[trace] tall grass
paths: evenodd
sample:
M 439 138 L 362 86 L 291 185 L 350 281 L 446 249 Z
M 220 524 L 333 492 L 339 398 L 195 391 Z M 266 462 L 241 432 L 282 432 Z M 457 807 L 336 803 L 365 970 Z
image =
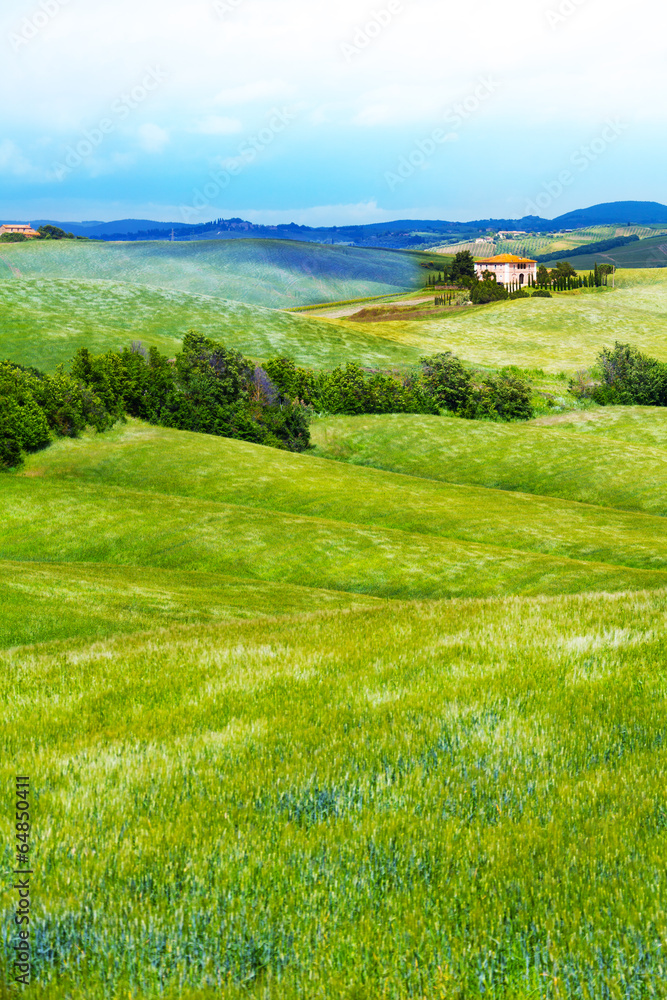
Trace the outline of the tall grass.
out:
M 244 239 L 240 240 L 210 240 L 176 243 L 161 241 L 109 243 L 93 242 L 31 242 L 0 247 L 0 282 L 18 271 L 24 278 L 95 279 L 130 282 L 242 301 L 261 306 L 280 308 L 406 291 L 421 283 L 418 259 L 412 254 L 376 249 L 324 245 L 294 241 Z
M 663 776 L 667 743 L 664 658 L 667 599 L 664 593 L 418 605 L 284 621 L 173 629 L 169 633 L 1 654 L 1 769 L 7 786 L 18 767 L 34 781 L 35 959 L 31 996 L 37 1000 L 238 997 L 343 1000 L 474 998 L 611 1000 L 665 997 L 665 884 L 667 803 Z M 0 813 L 5 866 L 10 868 L 11 815 Z M 4 910 L 6 949 L 14 911 Z
M 303 455 L 291 455 L 247 443 L 152 427 L 135 420 L 107 434 L 62 441 L 30 458 L 22 475 L 0 480 L 6 519 L 3 552 L 8 559 L 41 552 L 45 558 L 111 561 L 148 559 L 150 564 L 189 567 L 188 559 L 212 571 L 236 574 L 284 573 L 294 583 L 357 590 L 362 580 L 376 580 L 384 596 L 427 596 L 426 590 L 384 590 L 403 578 L 403 588 L 439 578 L 442 585 L 486 586 L 487 575 L 471 576 L 467 570 L 488 547 L 491 563 L 505 550 L 512 566 L 519 551 L 649 569 L 667 568 L 667 519 L 517 492 L 517 482 L 502 490 L 435 480 L 477 475 L 534 476 L 535 492 L 567 482 L 571 491 L 596 491 L 598 505 L 613 503 L 608 464 L 594 464 L 598 440 L 519 425 L 507 427 L 417 416 L 400 419 L 335 418 L 316 425 L 316 439 L 328 441 L 329 453 L 366 462 L 370 456 L 358 445 L 361 439 L 379 462 L 403 461 L 396 473 Z M 665 504 L 656 456 L 631 448 L 624 486 L 661 513 Z M 562 474 L 541 470 L 539 458 L 553 459 L 559 454 Z M 432 596 L 487 594 L 488 590 L 436 591 Z M 621 461 L 613 469 L 617 492 L 623 488 Z M 77 527 L 82 518 L 97 530 L 82 537 Z M 641 471 L 652 468 L 653 482 L 643 487 Z M 507 576 L 498 563 L 499 586 L 507 586 Z M 55 531 L 45 513 L 50 508 L 58 522 Z M 356 586 L 348 587 L 344 582 L 350 572 Z M 496 429 L 515 432 L 494 437 Z
M 667 453 L 662 449 L 593 434 L 574 433 L 567 423 L 544 426 L 526 423 L 505 425 L 426 416 L 329 417 L 316 422 L 311 429 L 317 455 L 431 479 L 562 498 L 584 503 L 667 516 Z M 660 418 L 650 418 L 646 426 L 659 426 Z M 645 438 L 655 436 L 645 430 Z
M 350 360 L 369 366 L 407 365 L 417 362 L 420 348 L 392 340 L 390 333 L 379 337 L 363 328 L 354 330 L 339 322 L 292 314 L 208 296 L 113 281 L 66 279 L 17 279 L 0 282 L 0 357 L 51 372 L 61 363 L 68 363 L 79 348 L 86 347 L 94 354 L 119 349 L 136 340 L 174 356 L 187 329 L 193 328 L 256 359 L 288 354 L 298 362 L 313 367 L 332 367 Z

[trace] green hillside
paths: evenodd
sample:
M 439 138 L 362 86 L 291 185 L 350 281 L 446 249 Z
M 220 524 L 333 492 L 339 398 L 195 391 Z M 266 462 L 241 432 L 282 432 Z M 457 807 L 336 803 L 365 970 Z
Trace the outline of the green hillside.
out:
M 602 436 L 631 444 L 667 450 L 667 409 L 658 407 L 624 406 L 608 406 L 560 414 L 555 416 L 541 418 L 534 421 L 535 425 L 560 430 Z
M 612 346 L 615 340 L 632 343 L 653 356 L 667 361 L 667 337 L 665 326 L 667 311 L 667 268 L 623 271 L 616 275 L 616 291 L 612 287 L 557 294 L 551 299 L 535 299 L 501 302 L 486 306 L 475 307 L 428 321 L 372 324 L 374 334 L 388 336 L 407 345 L 414 345 L 429 353 L 448 348 L 469 361 L 494 367 L 514 364 L 528 368 L 541 368 L 548 372 L 573 371 L 592 364 L 602 346 Z
M 0 778 L 11 791 L 18 774 L 31 775 L 31 832 L 23 856 L 33 872 L 31 1000 L 655 1000 L 665 994 L 667 803 L 663 777 L 667 760 L 667 408 L 581 406 L 569 397 L 536 421 L 504 424 L 442 416 L 316 416 L 311 423 L 314 448 L 299 454 L 127 420 L 107 432 L 60 438 L 0 479 Z M 398 369 L 436 351 L 452 349 L 475 365 L 523 365 L 565 398 L 568 372 L 590 364 L 603 346 L 623 339 L 666 361 L 667 269 L 620 271 L 616 287 L 462 309 L 428 321 L 365 323 L 295 315 L 210 294 L 104 277 L 9 276 L 0 282 L 0 354 L 50 371 L 84 345 L 97 352 L 139 340 L 173 356 L 185 331 L 193 327 L 258 359 L 288 353 L 305 366 L 328 367 L 349 361 Z M 0 1000 L 10 999 L 17 898 L 0 903 Z M 0 815 L 7 872 L 15 869 L 16 820 L 7 808 Z M 47 264 L 53 247 L 8 245 Z M 29 404 L 4 402 L 3 427 Z
M 329 368 L 353 358 L 368 366 L 414 363 L 419 358 L 419 347 L 391 339 L 391 329 L 377 336 L 375 330 L 278 311 L 217 298 L 120 282 L 65 279 L 14 279 L 0 283 L 0 357 L 52 372 L 58 364 L 68 362 L 79 347 L 88 347 L 94 354 L 127 346 L 136 339 L 171 356 L 179 349 L 182 337 L 191 327 L 255 358 L 264 359 L 287 353 L 300 363 Z
M 242 301 L 249 304 L 280 308 L 406 291 L 422 283 L 418 255 L 405 252 L 303 243 L 281 240 L 206 240 L 186 243 L 156 242 L 132 242 L 118 243 L 63 241 L 32 242 L 3 245 L 0 249 L 0 277 L 92 279 L 128 282 Z
M 608 507 L 641 511 L 663 517 L 667 516 L 667 451 L 603 438 L 594 434 L 584 435 L 561 430 L 559 424 L 549 427 L 526 424 L 503 424 L 426 416 L 373 416 L 331 417 L 316 422 L 311 433 L 320 456 L 450 483 L 472 484 L 495 490 L 519 491 Z
M 50 449 L 30 458 L 23 473 L 0 479 L 6 516 L 2 558 L 19 559 L 32 550 L 40 560 L 142 564 L 288 582 L 293 584 L 400 597 L 465 593 L 473 596 L 488 592 L 487 571 L 471 577 L 469 567 L 478 560 L 498 560 L 499 574 L 503 547 L 512 565 L 517 551 L 647 569 L 667 569 L 667 520 L 580 504 L 422 478 L 418 469 L 409 476 L 277 451 L 237 441 L 152 427 L 135 421 L 106 435 L 60 441 Z M 467 427 L 463 421 L 407 417 L 422 440 L 435 436 L 429 423 Z M 596 444 L 576 437 L 562 449 L 576 464 Z M 96 528 L 81 539 L 75 531 L 80 520 Z M 535 431 L 552 444 L 565 440 L 549 430 Z M 392 418 L 389 439 L 397 440 L 401 418 Z M 58 530 L 53 530 L 44 509 L 57 511 Z M 502 587 L 525 586 L 523 573 L 514 585 L 502 574 Z M 472 446 L 489 450 L 489 440 L 477 440 Z M 198 525 L 196 533 L 187 529 L 190 520 Z M 549 593 L 552 580 L 541 581 Z M 435 539 L 452 543 L 440 547 Z M 637 476 L 639 461 L 630 474 Z
M 46 944 L 35 953 L 30 996 L 38 1000 L 134 998 L 145 1000 L 288 1000 L 504 998 L 660 997 L 664 993 L 666 708 L 664 666 L 667 608 L 664 592 L 417 605 L 296 619 L 165 630 L 150 635 L 0 654 L 0 771 L 9 788 L 16 760 L 34 782 L 36 862 L 43 873 L 33 911 L 35 935 Z M 7 845 L 13 830 L 6 809 L 0 824 Z
M 236 619 L 311 613 L 315 611 L 374 606 L 375 598 L 248 579 L 237 579 L 209 573 L 158 569 L 147 566 L 120 566 L 107 563 L 37 562 L 0 561 L 0 595 L 3 611 L 0 621 L 0 649 L 45 641 L 77 639 L 147 631 L 179 624 L 221 623 Z
M 611 263 L 622 269 L 630 269 L 663 268 L 667 267 L 667 235 L 664 233 L 656 237 L 648 238 L 606 252 L 588 255 L 577 256 L 572 258 L 572 263 L 577 271 L 593 270 L 595 263 Z M 566 252 L 562 259 L 568 259 Z

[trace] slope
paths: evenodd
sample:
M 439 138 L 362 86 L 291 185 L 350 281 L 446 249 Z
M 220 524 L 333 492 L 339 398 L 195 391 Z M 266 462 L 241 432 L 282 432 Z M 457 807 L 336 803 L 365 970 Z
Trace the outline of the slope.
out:
M 667 315 L 667 268 L 623 271 L 616 275 L 616 291 L 612 287 L 557 294 L 551 299 L 532 299 L 503 302 L 469 309 L 429 321 L 413 322 L 373 323 L 373 333 L 384 335 L 428 353 L 449 348 L 470 362 L 496 367 L 514 364 L 528 368 L 541 368 L 548 372 L 573 371 L 592 364 L 602 346 L 612 346 L 615 340 L 632 343 L 653 356 L 667 360 L 667 341 L 664 334 Z
M 118 282 L 95 280 L 14 279 L 0 282 L 0 357 L 51 372 L 61 363 L 68 363 L 78 348 L 85 346 L 95 353 L 127 346 L 134 340 L 159 348 L 163 353 L 174 355 L 186 330 L 192 328 L 236 348 L 252 358 L 264 359 L 287 353 L 302 364 L 328 368 L 352 359 L 369 366 L 415 363 L 419 356 L 419 347 L 393 340 L 389 329 L 379 336 L 365 328 L 283 312 L 207 296 Z
M 320 456 L 450 483 L 465 483 L 497 490 L 518 491 L 631 511 L 643 511 L 663 518 L 667 516 L 667 452 L 654 448 L 614 441 L 592 434 L 584 435 L 531 424 L 500 424 L 425 416 L 387 416 L 331 417 L 317 421 L 313 428 L 313 438 Z
M 0 250 L 0 277 L 99 279 L 137 283 L 243 301 L 249 304 L 280 308 L 406 291 L 421 284 L 419 257 L 411 253 L 276 240 L 247 240 L 225 241 L 208 240 L 183 243 L 157 242 L 104 243 L 100 242 L 52 241 L 1 245 Z
M 601 252 L 572 257 L 572 265 L 578 271 L 593 270 L 595 263 L 610 263 L 621 269 L 632 269 L 663 268 L 667 267 L 667 236 L 663 233 L 662 235 L 630 243 L 624 246 Z M 569 259 L 566 251 L 561 259 Z
M 503 998 L 660 997 L 664 995 L 664 915 L 667 904 L 664 772 L 667 762 L 665 671 L 667 600 L 664 593 L 527 600 L 464 601 L 290 620 L 185 628 L 100 643 L 0 653 L 0 768 L 9 788 L 18 773 L 32 775 L 37 801 L 39 896 L 31 916 L 37 942 L 52 942 L 34 949 L 30 996 L 39 1000 L 177 997 L 181 1000 L 277 1000 L 434 997 Z M 9 980 L 16 906 L 6 906 L 0 951 L 0 975 Z M 6 844 L 15 832 L 5 809 Z
M 667 520 L 543 497 L 448 483 L 292 454 L 236 441 L 151 427 L 135 421 L 107 435 L 62 442 L 30 459 L 24 474 L 6 479 L 5 499 L 21 522 L 21 497 L 30 496 L 35 504 L 56 503 L 57 486 L 65 489 L 58 530 L 29 528 L 47 546 L 48 558 L 59 559 L 60 533 L 77 519 L 66 507 L 71 493 L 102 490 L 107 506 L 113 502 L 114 487 L 122 490 L 134 511 L 143 496 L 146 508 L 159 509 L 160 500 L 174 504 L 176 541 L 149 542 L 146 527 L 115 556 L 103 530 L 98 538 L 79 541 L 80 550 L 68 549 L 67 559 L 115 561 L 133 550 L 157 554 L 205 549 L 203 538 L 210 533 L 203 518 L 200 538 L 184 532 L 180 519 L 191 509 L 210 511 L 220 531 L 241 533 L 228 547 L 226 564 L 212 563 L 205 568 L 234 575 L 248 575 L 248 567 L 287 559 L 285 572 L 307 575 L 285 577 L 289 582 L 329 588 L 326 576 L 312 577 L 313 568 L 329 566 L 337 552 L 341 568 L 347 559 L 343 546 L 329 551 L 329 531 L 337 524 L 343 537 L 356 526 L 358 538 L 368 542 L 367 530 L 389 531 L 386 544 L 417 544 L 422 536 L 558 556 L 646 568 L 666 568 Z M 574 436 L 572 442 L 545 430 L 536 430 L 576 465 L 590 449 L 590 442 Z M 435 427 L 420 418 L 406 418 L 404 425 L 415 421 L 414 436 L 437 439 Z M 376 433 L 388 427 L 388 439 L 400 441 L 400 422 L 386 425 L 380 417 L 372 428 Z M 303 550 L 295 549 L 289 558 L 290 532 L 309 537 Z M 275 515 L 275 551 L 262 552 L 272 520 Z M 19 533 L 14 532 L 11 551 L 27 552 Z M 466 426 L 463 422 L 432 418 L 434 424 Z M 488 440 L 472 437 L 470 448 L 488 445 Z M 323 550 L 317 555 L 316 535 L 320 530 Z M 356 586 L 345 587 L 342 575 L 334 587 L 355 590 Z M 156 565 L 188 565 L 157 560 Z M 407 558 L 406 581 L 413 559 Z M 249 555 L 259 546 L 258 556 Z
M 0 601 L 2 605 L 0 624 L 0 648 L 54 640 L 90 638 L 152 630 L 179 624 L 221 623 L 227 620 L 308 613 L 372 606 L 376 603 L 374 598 L 249 579 L 237 579 L 209 573 L 94 563 L 90 564 L 0 561 Z

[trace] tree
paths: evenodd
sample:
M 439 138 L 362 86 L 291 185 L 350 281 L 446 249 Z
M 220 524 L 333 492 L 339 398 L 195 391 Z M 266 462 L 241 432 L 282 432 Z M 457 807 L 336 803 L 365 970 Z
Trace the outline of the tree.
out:
M 491 278 L 475 282 L 472 286 L 470 296 L 472 304 L 484 304 L 495 301 L 503 300 L 508 298 L 508 291 L 504 286 L 496 281 L 495 274 Z
M 75 238 L 72 233 L 67 233 L 60 228 L 52 225 L 44 225 L 39 227 L 38 231 L 42 239 L 53 239 L 57 240 L 64 239 L 73 239 Z
M 551 270 L 550 275 L 551 279 L 557 281 L 561 279 L 566 279 L 573 277 L 577 277 L 577 273 L 568 261 L 558 261 L 556 267 Z
M 549 272 L 545 265 L 541 264 L 537 271 L 537 285 L 544 287 L 548 284 L 550 280 L 549 276 Z
M 460 251 L 455 256 L 450 270 L 451 280 L 458 283 L 463 282 L 467 279 L 474 280 L 476 276 L 475 265 L 473 255 L 468 251 Z

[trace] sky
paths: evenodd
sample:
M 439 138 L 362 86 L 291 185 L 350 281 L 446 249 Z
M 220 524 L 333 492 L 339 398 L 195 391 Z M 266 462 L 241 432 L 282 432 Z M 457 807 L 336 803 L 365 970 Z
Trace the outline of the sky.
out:
M 151 219 L 197 223 L 222 216 L 272 224 L 340 225 L 406 219 L 519 218 L 529 213 L 551 218 L 577 208 L 614 200 L 665 201 L 666 106 L 663 83 L 667 39 L 665 6 L 657 0 L 531 0 L 459 2 L 448 0 L 336 0 L 108 0 L 2 0 L 0 22 L 0 221 Z

